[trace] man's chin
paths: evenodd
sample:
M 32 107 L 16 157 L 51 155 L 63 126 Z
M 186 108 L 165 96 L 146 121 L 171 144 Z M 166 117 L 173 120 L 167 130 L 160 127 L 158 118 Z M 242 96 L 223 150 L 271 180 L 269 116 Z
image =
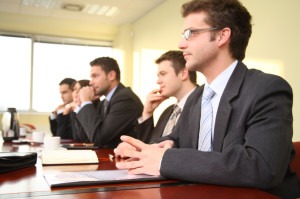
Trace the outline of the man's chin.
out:
M 166 92 L 161 92 L 161 95 L 165 98 L 169 98 L 171 96 Z

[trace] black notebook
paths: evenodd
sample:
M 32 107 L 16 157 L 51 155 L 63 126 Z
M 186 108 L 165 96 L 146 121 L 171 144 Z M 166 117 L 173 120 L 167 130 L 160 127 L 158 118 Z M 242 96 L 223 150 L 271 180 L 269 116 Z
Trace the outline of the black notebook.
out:
M 0 173 L 4 173 L 28 167 L 33 166 L 36 164 L 37 158 L 37 153 L 33 152 L 0 152 Z

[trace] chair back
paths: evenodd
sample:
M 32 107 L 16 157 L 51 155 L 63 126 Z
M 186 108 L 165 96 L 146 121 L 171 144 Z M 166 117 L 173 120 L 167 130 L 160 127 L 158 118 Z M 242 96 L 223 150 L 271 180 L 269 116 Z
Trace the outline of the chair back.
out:
M 297 175 L 299 180 L 300 180 L 300 141 L 296 141 L 298 142 L 293 142 L 295 150 L 295 156 L 292 162 L 291 163 L 291 167 L 292 171 L 296 172 Z

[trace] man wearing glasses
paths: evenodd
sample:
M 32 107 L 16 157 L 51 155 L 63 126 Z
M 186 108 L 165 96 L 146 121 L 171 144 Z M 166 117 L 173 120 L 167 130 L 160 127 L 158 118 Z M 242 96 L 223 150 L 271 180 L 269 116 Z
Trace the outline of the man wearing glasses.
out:
M 181 119 L 171 134 L 158 144 L 150 145 L 145 144 L 140 141 L 127 136 L 120 137 L 124 143 L 115 149 L 115 155 L 123 157 L 131 157 L 133 161 L 119 162 L 115 165 L 121 169 L 128 169 L 129 174 L 141 174 L 160 175 L 172 179 L 220 185 L 258 188 L 279 196 L 283 198 L 295 198 L 299 193 L 296 174 L 290 171 L 289 165 L 294 153 L 292 138 L 293 133 L 292 126 L 293 119 L 292 112 L 293 94 L 290 85 L 280 77 L 263 73 L 253 69 L 249 70 L 242 62 L 252 30 L 251 23 L 251 16 L 243 5 L 237 0 L 194 0 L 182 5 L 182 14 L 184 18 L 184 25 L 183 38 L 179 44 L 179 48 L 183 50 L 186 66 L 190 70 L 200 71 L 206 78 L 206 83 L 194 92 L 195 94 L 188 99 L 181 115 Z

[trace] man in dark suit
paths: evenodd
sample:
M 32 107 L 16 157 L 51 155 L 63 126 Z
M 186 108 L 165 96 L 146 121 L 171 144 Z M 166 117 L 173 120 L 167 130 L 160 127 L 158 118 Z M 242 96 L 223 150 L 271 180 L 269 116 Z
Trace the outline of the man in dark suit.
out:
M 90 77 L 91 76 L 90 86 L 81 88 L 79 94 L 80 100 L 81 102 L 79 110 L 76 110 L 77 114 L 76 117 L 87 134 L 87 136 L 91 142 L 100 147 L 105 148 L 115 148 L 120 142 L 120 135 L 130 135 L 136 137 L 136 134 L 134 130 L 134 126 L 136 119 L 142 114 L 143 106 L 137 95 L 129 88 L 120 83 L 120 70 L 117 61 L 109 57 L 101 57 L 94 60 L 90 63 L 91 67 Z M 102 100 L 98 108 L 97 108 L 91 103 L 95 95 L 101 96 L 105 96 L 105 100 Z
M 158 76 L 157 83 L 160 87 L 159 89 L 155 89 L 150 92 L 147 97 L 144 107 L 142 115 L 138 120 L 138 125 L 136 126 L 137 136 L 138 139 L 146 143 L 152 142 L 158 139 L 171 133 L 179 118 L 184 107 L 186 101 L 189 95 L 193 92 L 196 87 L 196 81 L 197 79 L 195 71 L 188 71 L 185 66 L 186 62 L 183 56 L 182 51 L 177 51 L 171 50 L 161 55 L 155 62 L 158 66 L 158 70 L 157 75 Z M 160 104 L 170 97 L 174 97 L 177 99 L 177 103 L 171 105 L 165 109 L 159 118 L 155 127 L 154 126 L 153 113 Z
M 55 110 L 51 112 L 49 117 L 50 127 L 51 132 L 53 136 L 59 136 L 63 139 L 72 139 L 71 123 L 70 120 L 69 114 L 64 114 L 65 106 L 72 102 L 73 101 L 72 94 L 72 87 L 75 82 L 76 82 L 75 79 L 71 78 L 64 78 L 59 84 L 59 92 L 60 92 L 63 103 L 58 106 Z
M 115 155 L 123 157 L 132 157 L 131 161 L 118 162 L 116 166 L 121 169 L 128 169 L 130 174 L 136 174 L 143 173 L 153 175 L 161 175 L 168 178 L 203 183 L 231 186 L 259 188 L 284 198 L 295 198 L 299 192 L 296 174 L 290 171 L 290 163 L 294 155 L 292 140 L 293 131 L 292 126 L 293 119 L 292 112 L 293 94 L 290 85 L 282 78 L 274 75 L 266 74 L 257 70 L 249 70 L 242 62 L 252 30 L 251 23 L 251 16 L 243 5 L 237 0 L 194 0 L 182 5 L 182 14 L 184 18 L 184 25 L 183 38 L 179 44 L 179 48 L 183 50 L 187 69 L 201 72 L 206 78 L 207 82 L 196 90 L 189 98 L 174 131 L 161 143 L 153 145 L 147 145 L 136 139 L 126 136 L 120 138 L 125 142 L 115 149 Z M 204 131 L 206 136 L 202 136 Z

